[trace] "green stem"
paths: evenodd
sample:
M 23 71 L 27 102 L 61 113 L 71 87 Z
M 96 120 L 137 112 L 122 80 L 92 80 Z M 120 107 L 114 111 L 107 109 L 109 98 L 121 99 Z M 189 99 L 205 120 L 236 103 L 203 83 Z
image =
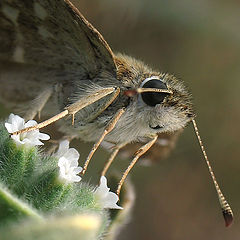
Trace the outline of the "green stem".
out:
M 15 197 L 6 190 L 1 186 L 0 187 L 0 205 L 1 205 L 11 210 L 12 214 L 14 211 L 15 215 L 16 215 L 32 217 L 39 220 L 43 220 L 43 217 L 41 216 L 32 209 L 25 203 Z

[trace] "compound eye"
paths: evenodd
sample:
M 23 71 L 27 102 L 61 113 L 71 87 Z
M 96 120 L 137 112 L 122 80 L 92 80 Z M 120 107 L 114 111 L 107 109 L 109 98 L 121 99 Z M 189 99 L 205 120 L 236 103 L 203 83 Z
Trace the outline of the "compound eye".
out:
M 162 103 L 164 99 L 167 95 L 169 95 L 168 93 L 154 92 L 143 92 L 142 94 L 141 92 L 142 99 L 146 104 L 153 107 L 158 104 Z M 158 79 L 150 79 L 150 80 L 143 84 L 142 88 L 153 88 L 166 90 L 168 89 L 165 83 Z

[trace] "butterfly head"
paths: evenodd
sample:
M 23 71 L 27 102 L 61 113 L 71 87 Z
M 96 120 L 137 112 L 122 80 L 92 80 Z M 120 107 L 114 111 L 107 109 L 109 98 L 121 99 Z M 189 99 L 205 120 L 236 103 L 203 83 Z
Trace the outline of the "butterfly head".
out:
M 173 75 L 156 72 L 152 70 L 144 64 L 132 58 L 122 55 L 118 55 L 117 63 L 118 75 L 119 80 L 121 81 L 124 87 L 124 95 L 130 98 L 129 110 L 135 115 L 134 118 L 140 121 L 143 127 L 148 128 L 151 133 L 154 133 L 175 131 L 184 127 L 194 118 L 193 108 L 191 98 L 191 96 L 182 82 Z

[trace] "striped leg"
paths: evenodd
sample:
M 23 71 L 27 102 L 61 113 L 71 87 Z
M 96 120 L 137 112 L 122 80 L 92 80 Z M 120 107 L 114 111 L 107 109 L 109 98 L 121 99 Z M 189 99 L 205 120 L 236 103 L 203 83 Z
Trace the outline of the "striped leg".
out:
M 118 196 L 119 196 L 122 186 L 128 174 L 138 160 L 143 154 L 149 150 L 156 141 L 158 137 L 156 134 L 153 139 L 144 145 L 134 154 L 135 156 L 128 167 L 123 174 L 121 179 L 118 184 L 117 192 L 116 192 Z
M 98 148 L 101 143 L 104 139 L 107 134 L 112 131 L 115 126 L 123 113 L 126 111 L 122 108 L 117 112 L 113 118 L 106 127 L 103 133 L 99 139 L 94 145 L 87 158 L 84 164 L 83 169 L 81 173 L 82 177 L 84 175 L 87 169 L 89 163 L 93 155 Z

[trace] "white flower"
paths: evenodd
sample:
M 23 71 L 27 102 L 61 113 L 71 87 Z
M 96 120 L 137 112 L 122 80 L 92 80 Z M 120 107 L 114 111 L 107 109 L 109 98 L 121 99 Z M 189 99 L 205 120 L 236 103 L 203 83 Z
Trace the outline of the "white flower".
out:
M 78 174 L 82 171 L 82 167 L 78 167 L 78 160 L 80 155 L 79 154 L 77 150 L 73 148 L 69 148 L 69 141 L 65 140 L 61 142 L 60 143 L 59 148 L 57 152 L 56 152 L 54 156 L 58 158 L 59 158 L 58 163 L 58 165 L 60 169 L 60 173 L 59 178 L 65 182 L 67 183 L 78 182 L 81 180 L 81 177 L 76 174 Z
M 28 132 L 16 135 L 11 135 L 11 138 L 15 141 L 17 145 L 24 145 L 28 146 L 43 145 L 43 143 L 39 140 L 49 140 L 50 138 L 50 136 L 46 134 L 42 133 L 40 133 L 38 129 L 36 129 Z M 8 120 L 5 124 L 5 126 L 10 134 L 11 133 L 12 133 L 20 130 L 25 128 L 33 126 L 37 124 L 37 122 L 33 120 L 29 120 L 26 124 L 24 119 L 17 115 L 15 115 L 11 113 Z
M 103 207 L 103 208 L 118 209 L 124 209 L 116 204 L 117 203 L 119 199 L 118 195 L 114 193 L 109 191 L 111 189 L 107 187 L 107 180 L 105 176 L 102 176 L 100 180 L 100 184 L 98 188 L 95 191 L 95 193 L 97 197 L 100 201 Z

